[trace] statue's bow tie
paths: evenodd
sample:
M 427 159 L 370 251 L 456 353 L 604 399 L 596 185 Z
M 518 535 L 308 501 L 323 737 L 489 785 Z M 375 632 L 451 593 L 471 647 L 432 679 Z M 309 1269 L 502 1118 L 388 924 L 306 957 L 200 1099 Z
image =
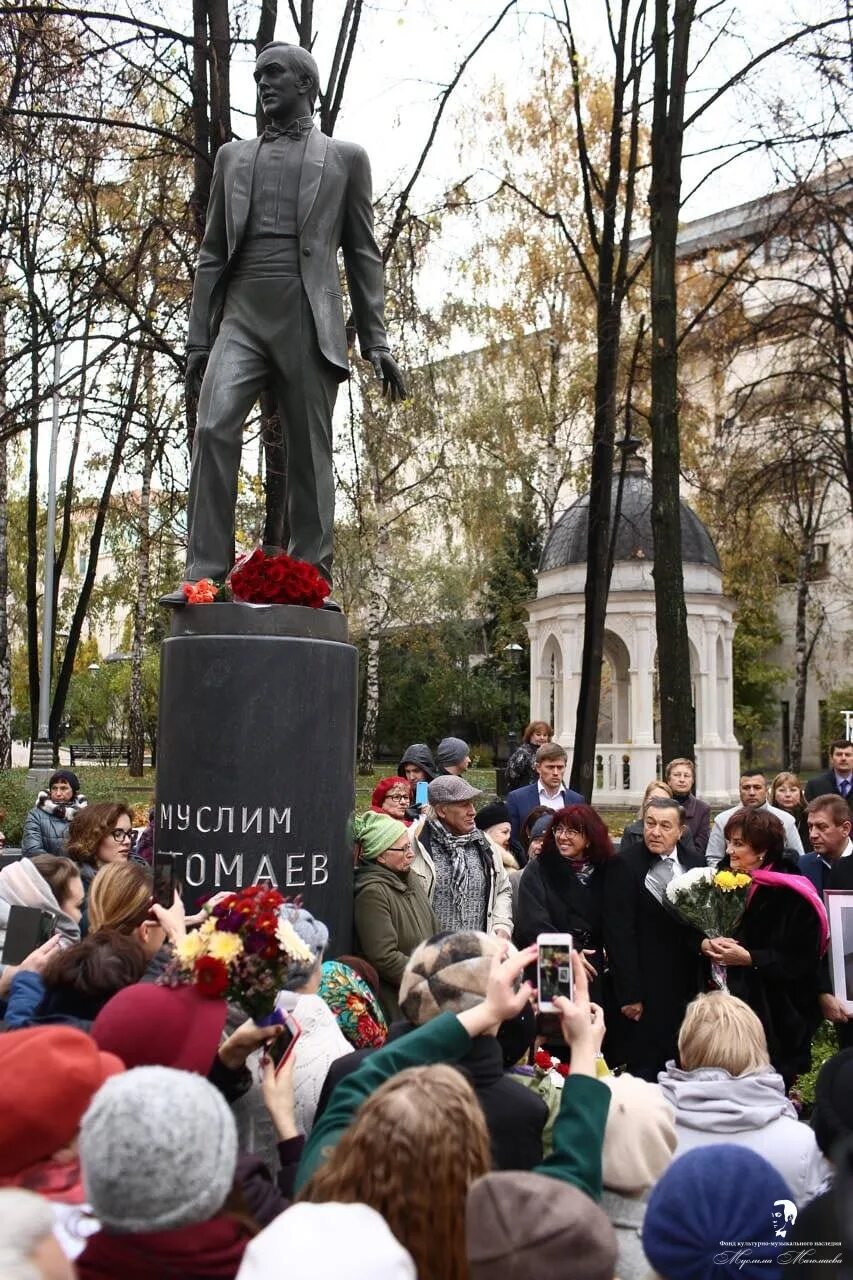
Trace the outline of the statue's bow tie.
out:
M 266 140 L 272 140 L 279 137 L 287 137 L 298 141 L 314 128 L 313 121 L 309 116 L 294 121 L 283 127 L 275 121 L 271 121 L 265 128 L 262 136 Z

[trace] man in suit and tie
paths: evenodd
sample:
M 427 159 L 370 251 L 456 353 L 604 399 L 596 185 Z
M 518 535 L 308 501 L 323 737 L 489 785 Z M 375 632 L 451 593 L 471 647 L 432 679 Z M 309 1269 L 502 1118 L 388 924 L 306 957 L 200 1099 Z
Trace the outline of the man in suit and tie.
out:
M 556 811 L 568 805 L 585 803 L 584 796 L 563 786 L 563 777 L 567 764 L 567 753 L 559 743 L 550 742 L 540 746 L 536 753 L 534 766 L 537 776 L 537 782 L 508 792 L 506 802 L 509 811 L 513 838 L 518 842 L 523 824 L 533 809 L 541 805 Z
M 383 262 L 373 232 L 371 178 L 368 157 L 360 146 L 327 137 L 314 127 L 312 114 L 319 87 L 319 69 L 308 51 L 277 41 L 264 47 L 255 64 L 255 81 L 268 125 L 260 138 L 223 144 L 215 160 L 205 232 L 198 259 L 189 324 L 186 395 L 199 401 L 189 491 L 186 581 L 223 580 L 231 567 L 243 425 L 262 388 L 270 386 L 276 397 L 286 444 L 289 554 L 312 564 L 331 583 L 334 500 L 331 422 L 338 385 L 350 375 L 337 251 L 342 251 L 361 354 L 372 363 L 387 396 L 394 400 L 405 397 L 403 377 L 389 350 L 384 322 Z M 179 590 L 162 600 L 169 605 L 185 603 Z
M 804 791 L 805 797 L 807 801 L 829 794 L 839 795 L 847 801 L 849 807 L 853 812 L 853 742 L 846 739 L 837 739 L 831 743 L 829 749 L 830 769 L 807 782 Z
M 846 800 L 837 794 L 827 794 L 814 799 L 808 804 L 807 817 L 810 839 L 814 851 L 800 859 L 800 868 L 809 878 L 821 894 L 827 889 L 853 891 L 853 842 L 850 837 L 853 824 Z M 828 952 L 822 960 L 820 1006 L 823 1016 L 835 1023 L 841 1048 L 853 1047 L 853 1025 L 841 1002 L 833 993 Z
M 708 942 L 700 932 L 685 922 L 669 904 L 665 891 L 671 879 L 696 866 L 705 866 L 703 856 L 680 851 L 678 842 L 685 829 L 685 810 L 675 799 L 652 797 L 644 808 L 643 839 L 619 855 L 629 869 L 632 888 L 620 921 L 628 953 L 634 955 L 627 980 L 623 974 L 622 982 L 632 987 L 633 1001 L 622 1006 L 614 1024 L 608 1025 L 617 1061 L 626 1061 L 629 1072 L 654 1082 L 668 1059 L 676 1057 L 678 1032 L 688 1003 L 703 988 L 703 966 L 701 955 Z

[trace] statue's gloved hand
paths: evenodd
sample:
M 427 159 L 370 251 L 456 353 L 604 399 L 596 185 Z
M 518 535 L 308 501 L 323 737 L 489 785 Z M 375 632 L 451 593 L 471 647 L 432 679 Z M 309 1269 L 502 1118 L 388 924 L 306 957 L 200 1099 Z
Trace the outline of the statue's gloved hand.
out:
M 186 366 L 185 381 L 185 393 L 187 400 L 194 403 L 198 400 L 210 352 L 206 350 L 193 350 L 188 353 Z
M 383 396 L 393 402 L 405 400 L 408 394 L 403 374 L 389 350 L 373 349 L 363 354 L 373 365 L 377 378 L 383 383 Z

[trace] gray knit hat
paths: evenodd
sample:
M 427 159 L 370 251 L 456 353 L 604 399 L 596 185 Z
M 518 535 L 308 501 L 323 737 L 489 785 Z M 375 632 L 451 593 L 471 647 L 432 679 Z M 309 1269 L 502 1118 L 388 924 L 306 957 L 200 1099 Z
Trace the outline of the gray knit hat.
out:
M 484 999 L 493 957 L 500 952 L 500 940 L 481 932 L 460 932 L 439 935 L 419 945 L 411 955 L 403 975 L 399 992 L 399 1003 L 406 1018 L 415 1025 L 422 1025 L 445 1011 L 458 1013 L 477 1005 Z
M 435 757 L 438 768 L 461 763 L 470 754 L 468 745 L 464 740 L 453 737 L 447 737 L 438 744 Z
M 237 1161 L 236 1123 L 222 1095 L 208 1081 L 193 1073 L 153 1066 L 136 1068 L 106 1082 L 97 1093 L 81 1121 L 79 1148 L 85 1193 L 96 1217 L 110 1230 L 129 1233 L 154 1232 L 207 1221 L 220 1210 L 232 1187 Z

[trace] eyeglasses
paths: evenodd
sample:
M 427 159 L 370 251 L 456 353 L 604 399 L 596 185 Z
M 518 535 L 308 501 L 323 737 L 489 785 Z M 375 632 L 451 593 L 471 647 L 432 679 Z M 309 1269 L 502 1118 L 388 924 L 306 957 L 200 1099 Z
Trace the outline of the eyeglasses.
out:
M 117 828 L 109 833 L 116 842 L 132 841 L 132 829 Z
M 405 847 L 396 846 L 392 846 L 387 849 L 385 853 L 391 853 L 408 854 L 411 850 L 411 846 L 408 842 Z
M 387 793 L 386 800 L 393 800 L 408 801 L 410 797 L 410 792 L 399 792 L 401 791 L 394 792 L 392 791 Z

